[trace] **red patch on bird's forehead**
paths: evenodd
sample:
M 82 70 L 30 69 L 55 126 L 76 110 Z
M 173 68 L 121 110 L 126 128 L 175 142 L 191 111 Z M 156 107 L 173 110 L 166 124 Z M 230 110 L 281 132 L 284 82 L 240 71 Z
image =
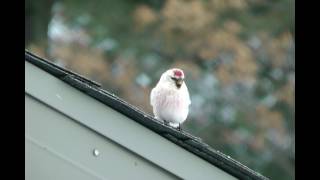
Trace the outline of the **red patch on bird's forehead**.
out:
M 183 72 L 180 70 L 174 70 L 174 76 L 178 76 L 179 77 L 183 76 Z

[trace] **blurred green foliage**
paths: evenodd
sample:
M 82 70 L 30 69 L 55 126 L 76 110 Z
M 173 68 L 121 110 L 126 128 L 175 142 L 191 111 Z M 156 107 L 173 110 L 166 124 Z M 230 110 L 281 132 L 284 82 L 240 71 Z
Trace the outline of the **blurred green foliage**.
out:
M 294 98 L 295 80 L 295 68 L 294 15 L 295 9 L 294 0 L 108 0 L 101 1 L 66 0 L 26 0 L 26 48 L 61 65 L 102 83 L 103 87 L 138 107 L 151 114 L 152 110 L 149 101 L 149 94 L 162 73 L 170 67 L 180 67 L 185 71 L 187 84 L 191 95 L 192 104 L 189 117 L 183 127 L 187 131 L 197 135 L 214 148 L 219 150 L 272 179 L 287 180 L 295 179 L 295 102 Z

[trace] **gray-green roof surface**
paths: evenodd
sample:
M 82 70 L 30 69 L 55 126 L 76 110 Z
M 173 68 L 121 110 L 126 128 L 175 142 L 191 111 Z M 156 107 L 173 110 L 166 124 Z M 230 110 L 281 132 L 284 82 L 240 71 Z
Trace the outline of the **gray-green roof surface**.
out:
M 25 60 L 29 62 L 63 81 L 73 87 L 81 91 L 133 120 L 183 148 L 235 177 L 241 179 L 269 179 L 254 171 L 228 156 L 212 148 L 208 145 L 201 141 L 201 139 L 193 136 L 183 131 L 179 131 L 174 128 L 165 125 L 155 119 L 151 116 L 113 94 L 101 88 L 99 84 L 84 77 L 69 70 L 60 67 L 33 54 L 25 50 Z

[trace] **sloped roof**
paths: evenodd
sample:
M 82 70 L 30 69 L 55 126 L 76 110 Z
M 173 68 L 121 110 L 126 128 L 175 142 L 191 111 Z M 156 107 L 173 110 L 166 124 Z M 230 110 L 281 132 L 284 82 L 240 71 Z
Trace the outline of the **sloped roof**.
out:
M 65 69 L 39 57 L 26 50 L 25 53 L 25 60 L 31 63 L 39 68 L 56 77 L 73 87 L 81 91 L 133 120 L 169 140 L 179 146 L 194 154 L 217 167 L 239 179 L 251 179 L 264 180 L 269 179 L 250 169 L 239 162 L 224 154 L 212 148 L 206 144 L 199 138 L 187 133 L 183 131 L 179 131 L 174 128 L 164 125 L 151 116 L 113 94 L 101 88 L 101 85 L 69 70 Z

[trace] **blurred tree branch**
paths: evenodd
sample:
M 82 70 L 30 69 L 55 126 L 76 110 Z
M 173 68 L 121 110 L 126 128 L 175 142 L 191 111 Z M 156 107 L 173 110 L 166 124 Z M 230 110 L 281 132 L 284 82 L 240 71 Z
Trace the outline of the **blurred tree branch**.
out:
M 54 5 L 55 0 L 44 0 L 38 1 L 26 0 L 25 3 L 25 46 L 27 46 L 31 44 L 29 43 L 34 43 L 38 44 L 46 49 L 47 45 L 47 39 L 48 25 L 51 18 L 51 10 L 53 3 Z
M 223 59 L 208 60 L 203 58 L 197 54 L 190 54 L 184 53 L 180 55 L 171 53 L 165 52 L 157 48 L 152 48 L 151 51 L 155 53 L 164 59 L 165 59 L 170 62 L 172 62 L 176 60 L 177 59 L 183 59 L 184 61 L 188 61 L 192 62 L 197 65 L 201 68 L 204 69 L 208 68 L 208 64 L 207 62 L 211 61 L 210 67 L 213 69 L 216 69 L 223 61 Z

